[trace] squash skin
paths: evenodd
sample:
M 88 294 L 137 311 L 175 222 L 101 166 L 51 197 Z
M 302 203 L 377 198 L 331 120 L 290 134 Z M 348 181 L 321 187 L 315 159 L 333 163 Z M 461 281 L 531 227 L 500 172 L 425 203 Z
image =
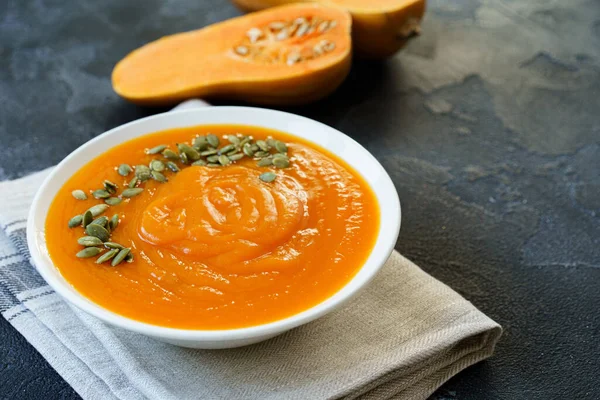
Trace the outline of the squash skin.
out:
M 372 4 L 378 2 L 374 0 L 363 0 L 371 6 L 367 8 L 359 8 L 355 5 L 344 6 L 344 0 L 232 0 L 234 4 L 244 11 L 250 12 L 294 2 L 316 2 L 330 6 L 336 6 L 343 7 L 349 11 L 353 18 L 353 28 L 352 37 L 355 54 L 360 57 L 370 59 L 382 59 L 392 56 L 406 45 L 409 40 L 420 33 L 420 24 L 425 12 L 426 0 L 399 0 L 395 6 L 385 5 L 378 10 Z
M 133 51 L 116 64 L 112 74 L 112 85 L 116 93 L 127 100 L 139 105 L 158 106 L 172 105 L 190 98 L 239 100 L 262 105 L 301 105 L 313 102 L 329 95 L 344 81 L 350 70 L 352 55 L 352 44 L 350 36 L 352 21 L 349 13 L 341 9 L 314 4 L 292 4 L 231 19 L 194 31 L 167 36 L 145 45 Z M 263 25 L 267 22 L 294 18 L 303 15 L 336 20 L 339 24 L 330 31 L 318 35 L 315 39 L 329 39 L 336 44 L 335 49 L 313 60 L 304 60 L 294 65 L 262 64 L 240 59 L 232 51 L 238 40 L 250 28 Z M 288 40 L 295 43 L 302 40 L 293 38 Z M 281 48 L 290 47 L 284 43 Z

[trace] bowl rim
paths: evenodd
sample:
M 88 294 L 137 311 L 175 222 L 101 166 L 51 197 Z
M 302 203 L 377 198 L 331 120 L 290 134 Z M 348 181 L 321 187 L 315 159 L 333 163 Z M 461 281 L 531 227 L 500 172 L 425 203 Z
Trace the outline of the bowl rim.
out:
M 254 338 L 281 333 L 314 320 L 338 308 L 353 297 L 370 282 L 383 266 L 393 251 L 399 234 L 401 221 L 401 208 L 398 194 L 390 177 L 383 167 L 372 154 L 352 138 L 332 127 L 306 117 L 287 112 L 256 107 L 236 106 L 214 106 L 208 107 L 167 111 L 132 121 L 108 130 L 82 144 L 56 165 L 36 192 L 28 215 L 27 226 L 27 242 L 31 256 L 32 264 L 48 284 L 63 298 L 81 310 L 111 325 L 142 334 L 166 339 L 188 341 L 206 341 L 221 342 Z M 69 161 L 108 136 L 114 136 L 114 146 L 144 135 L 150 134 L 164 129 L 140 133 L 124 139 L 119 139 L 118 132 L 132 126 L 164 118 L 174 118 L 185 114 L 231 112 L 237 111 L 276 114 L 283 118 L 299 121 L 315 125 L 357 148 L 378 170 L 382 179 L 381 185 L 387 186 L 387 191 L 394 194 L 392 209 L 386 208 L 386 219 L 381 217 L 378 237 L 374 245 L 374 249 L 382 239 L 386 242 L 384 248 L 378 253 L 372 251 L 363 265 L 348 282 L 332 295 L 321 302 L 301 312 L 282 319 L 263 324 L 240 328 L 212 330 L 176 328 L 152 324 L 131 318 L 107 309 L 87 298 L 68 283 L 55 265 L 42 257 L 43 253 L 48 253 L 45 247 L 45 239 L 40 239 L 40 233 L 44 234 L 46 213 L 41 222 L 42 230 L 36 229 L 36 211 L 45 199 L 44 194 L 51 189 L 57 176 Z M 390 225 L 390 237 L 380 237 L 385 222 Z M 292 136 L 298 136 L 310 142 L 309 138 L 274 127 Z M 249 122 L 245 123 L 232 122 L 231 124 L 265 126 L 258 123 Z M 85 164 L 102 153 L 96 153 L 86 157 Z M 50 204 L 64 183 L 58 186 L 51 199 L 47 200 Z M 215 125 L 219 123 L 206 122 L 187 126 Z M 369 183 L 375 195 L 381 208 L 381 201 L 374 187 Z M 352 165 L 356 172 L 364 177 L 359 167 Z M 52 274 L 50 270 L 56 270 L 61 279 Z M 334 153 L 334 151 L 324 145 L 315 143 Z M 365 273 L 365 265 L 374 265 Z

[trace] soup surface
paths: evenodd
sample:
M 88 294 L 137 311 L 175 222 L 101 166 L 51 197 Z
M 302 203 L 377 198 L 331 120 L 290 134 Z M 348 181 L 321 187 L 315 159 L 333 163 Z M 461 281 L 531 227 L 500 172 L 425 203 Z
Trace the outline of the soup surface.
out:
M 340 159 L 315 145 L 284 133 L 257 127 L 232 125 L 208 125 L 158 132 L 128 141 L 100 155 L 74 174 L 61 189 L 51 204 L 46 222 L 47 247 L 54 264 L 75 289 L 94 302 L 116 313 L 151 324 L 184 329 L 232 329 L 272 322 L 301 312 L 327 299 L 353 278 L 368 257 L 374 245 L 380 222 L 380 213 L 375 195 L 360 175 Z M 256 157 L 245 156 L 224 166 L 192 166 L 176 160 L 179 172 L 158 168 L 168 182 L 151 179 L 136 185 L 144 190 L 131 197 L 121 196 L 142 165 L 149 166 L 152 160 L 168 161 L 162 153 L 148 154 L 148 150 L 162 144 L 177 153 L 179 143 L 193 145 L 196 135 L 215 134 L 220 140 L 220 148 L 230 143 L 227 138 L 241 134 L 256 140 L 272 137 L 287 144 L 288 167 L 258 166 Z M 94 257 L 82 258 L 75 255 L 86 248 L 76 241 L 87 234 L 82 226 L 68 227 L 68 220 L 105 201 L 93 197 L 92 192 L 102 188 L 105 179 L 119 186 L 111 197 L 121 198 L 121 203 L 109 206 L 102 215 L 118 218 L 118 226 L 111 232 L 109 241 L 131 249 L 132 258 L 112 266 L 110 261 L 97 264 L 96 259 L 111 250 L 100 244 Z M 72 193 L 75 189 L 83 191 L 88 199 L 76 199 Z M 136 170 L 126 173 L 128 168 L 117 170 L 122 163 Z

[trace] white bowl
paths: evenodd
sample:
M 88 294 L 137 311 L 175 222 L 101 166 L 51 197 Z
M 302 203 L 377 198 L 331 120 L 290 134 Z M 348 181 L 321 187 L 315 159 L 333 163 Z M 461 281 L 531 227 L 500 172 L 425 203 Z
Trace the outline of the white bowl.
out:
M 393 250 L 399 233 L 401 216 L 399 199 L 395 188 L 388 174 L 372 155 L 354 140 L 334 129 L 318 122 L 299 116 L 274 110 L 246 107 L 210 107 L 170 112 L 141 119 L 110 130 L 81 146 L 61 162 L 46 179 L 36 195 L 29 215 L 27 227 L 27 239 L 33 262 L 40 274 L 55 291 L 75 306 L 109 324 L 177 345 L 196 348 L 231 348 L 259 342 L 316 319 L 337 308 L 354 295 L 369 282 L 384 264 Z M 146 134 L 172 128 L 192 126 L 204 124 L 240 124 L 260 126 L 282 131 L 304 138 L 325 148 L 345 160 L 364 177 L 374 191 L 383 215 L 375 246 L 366 262 L 354 278 L 339 291 L 323 302 L 305 311 L 287 318 L 266 324 L 239 329 L 223 330 L 191 330 L 171 328 L 149 324 L 128 318 L 110 311 L 89 300 L 74 289 L 62 276 L 53 264 L 46 247 L 45 230 L 45 221 L 50 204 L 59 190 L 72 174 L 99 154 L 121 143 Z

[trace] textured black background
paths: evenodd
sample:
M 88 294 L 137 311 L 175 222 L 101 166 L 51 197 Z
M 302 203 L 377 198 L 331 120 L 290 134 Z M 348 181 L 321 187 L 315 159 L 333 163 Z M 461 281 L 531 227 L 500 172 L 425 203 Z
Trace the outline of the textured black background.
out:
M 348 80 L 333 96 L 314 105 L 290 110 L 336 127 L 366 146 L 388 170 L 398 189 L 403 207 L 403 224 L 397 248 L 432 275 L 452 286 L 506 329 L 494 357 L 459 374 L 436 393 L 433 399 L 600 399 L 600 153 L 600 3 L 596 0 L 549 1 L 545 0 L 429 0 L 423 35 L 396 57 L 379 64 L 356 62 Z M 156 111 L 127 104 L 112 93 L 109 78 L 113 65 L 131 49 L 163 35 L 193 29 L 239 14 L 228 2 L 201 0 L 150 0 L 93 2 L 88 0 L 3 0 L 0 9 L 0 179 L 12 179 L 57 163 L 82 143 L 108 129 Z M 0 318 L 0 396 L 9 399 L 44 398 L 78 398 L 74 392 L 6 321 Z

